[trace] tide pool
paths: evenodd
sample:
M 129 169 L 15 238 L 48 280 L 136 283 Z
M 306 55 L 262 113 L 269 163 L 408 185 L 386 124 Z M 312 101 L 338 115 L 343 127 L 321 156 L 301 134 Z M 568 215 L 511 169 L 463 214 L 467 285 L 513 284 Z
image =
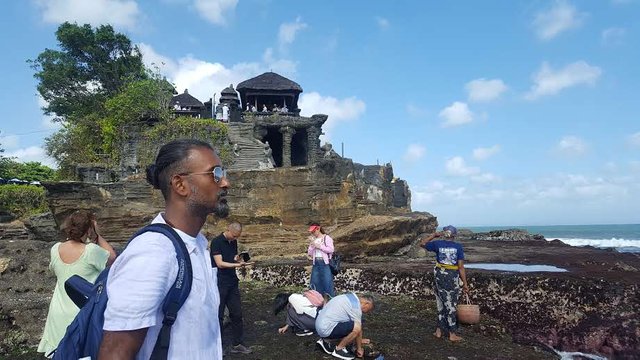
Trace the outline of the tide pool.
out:
M 547 265 L 535 265 L 515 264 L 493 263 L 465 263 L 464 268 L 477 269 L 500 271 L 511 272 L 567 272 L 567 270 L 553 266 Z

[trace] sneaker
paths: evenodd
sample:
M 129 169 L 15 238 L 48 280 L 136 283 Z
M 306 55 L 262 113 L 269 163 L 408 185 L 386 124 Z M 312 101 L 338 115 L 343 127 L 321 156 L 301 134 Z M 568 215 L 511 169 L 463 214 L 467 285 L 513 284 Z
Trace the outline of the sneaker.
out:
M 339 350 L 335 349 L 334 350 L 331 355 L 338 358 L 342 359 L 349 360 L 355 359 L 355 355 L 354 355 L 345 348 Z
M 248 354 L 252 353 L 252 350 L 244 345 L 242 344 L 237 344 L 239 345 L 232 346 L 230 352 L 233 353 L 237 353 Z
M 324 352 L 330 355 L 332 355 L 334 350 L 334 346 L 331 344 L 325 341 L 323 340 L 325 339 L 319 339 L 316 343 Z
M 296 336 L 300 336 L 301 337 L 313 335 L 313 332 L 309 330 L 304 330 L 300 329 L 296 331 L 294 331 L 294 332 Z

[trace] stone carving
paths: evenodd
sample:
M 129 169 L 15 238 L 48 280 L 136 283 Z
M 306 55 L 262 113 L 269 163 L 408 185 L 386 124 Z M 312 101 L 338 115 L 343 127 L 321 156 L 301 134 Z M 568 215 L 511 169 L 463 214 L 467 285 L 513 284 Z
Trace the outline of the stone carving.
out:
M 327 142 L 321 146 L 320 149 L 323 153 L 323 158 L 326 159 L 334 159 L 340 156 L 332 149 L 332 144 Z
M 275 167 L 275 162 L 272 155 L 273 151 L 268 141 L 266 141 L 265 144 L 264 149 L 264 153 L 265 157 L 270 165 L 270 167 Z

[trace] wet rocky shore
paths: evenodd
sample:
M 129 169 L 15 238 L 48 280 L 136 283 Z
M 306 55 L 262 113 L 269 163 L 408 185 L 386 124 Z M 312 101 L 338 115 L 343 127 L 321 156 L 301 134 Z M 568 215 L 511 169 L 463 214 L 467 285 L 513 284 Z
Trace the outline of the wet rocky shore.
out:
M 432 337 L 435 306 L 431 289 L 433 260 L 416 247 L 415 240 L 396 256 L 382 255 L 356 256 L 345 263 L 345 271 L 335 279 L 339 291 L 366 291 L 378 294 L 382 305 L 367 321 L 369 334 L 378 350 L 388 354 L 390 359 L 465 358 L 554 358 L 546 349 L 552 347 L 559 350 L 585 352 L 617 359 L 640 358 L 640 295 L 640 256 L 611 250 L 572 247 L 555 241 L 527 240 L 517 241 L 462 239 L 468 263 L 486 263 L 551 265 L 568 271 L 560 273 L 522 273 L 467 269 L 472 302 L 479 304 L 483 317 L 480 325 L 465 327 L 463 333 L 468 340 L 461 344 L 437 341 Z M 15 359 L 33 359 L 33 351 L 41 333 L 55 280 L 48 270 L 49 250 L 52 243 L 22 236 L 15 230 L 0 233 L 0 358 Z M 254 359 L 276 359 L 288 354 L 294 357 L 324 358 L 321 352 L 314 350 L 312 339 L 277 335 L 275 330 L 284 319 L 277 319 L 270 314 L 270 301 L 275 293 L 300 289 L 308 280 L 307 260 L 288 255 L 267 257 L 259 248 L 258 233 L 252 234 L 249 227 L 247 249 L 255 255 L 256 266 L 245 274 L 248 282 L 244 283 L 248 340 L 258 351 Z M 258 228 L 262 237 L 265 228 Z M 274 228 L 273 233 L 284 230 Z

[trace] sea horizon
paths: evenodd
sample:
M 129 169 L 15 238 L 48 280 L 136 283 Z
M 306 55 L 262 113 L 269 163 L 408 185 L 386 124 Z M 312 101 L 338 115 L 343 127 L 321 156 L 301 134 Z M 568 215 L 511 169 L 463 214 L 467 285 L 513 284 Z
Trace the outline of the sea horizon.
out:
M 466 229 L 476 232 L 486 232 L 494 230 L 519 229 L 525 230 L 532 234 L 539 234 L 544 236 L 548 241 L 557 239 L 572 246 L 590 246 L 602 248 L 614 248 L 621 252 L 640 252 L 640 224 L 597 224 L 595 225 L 543 225 L 521 226 L 460 226 L 461 229 Z

